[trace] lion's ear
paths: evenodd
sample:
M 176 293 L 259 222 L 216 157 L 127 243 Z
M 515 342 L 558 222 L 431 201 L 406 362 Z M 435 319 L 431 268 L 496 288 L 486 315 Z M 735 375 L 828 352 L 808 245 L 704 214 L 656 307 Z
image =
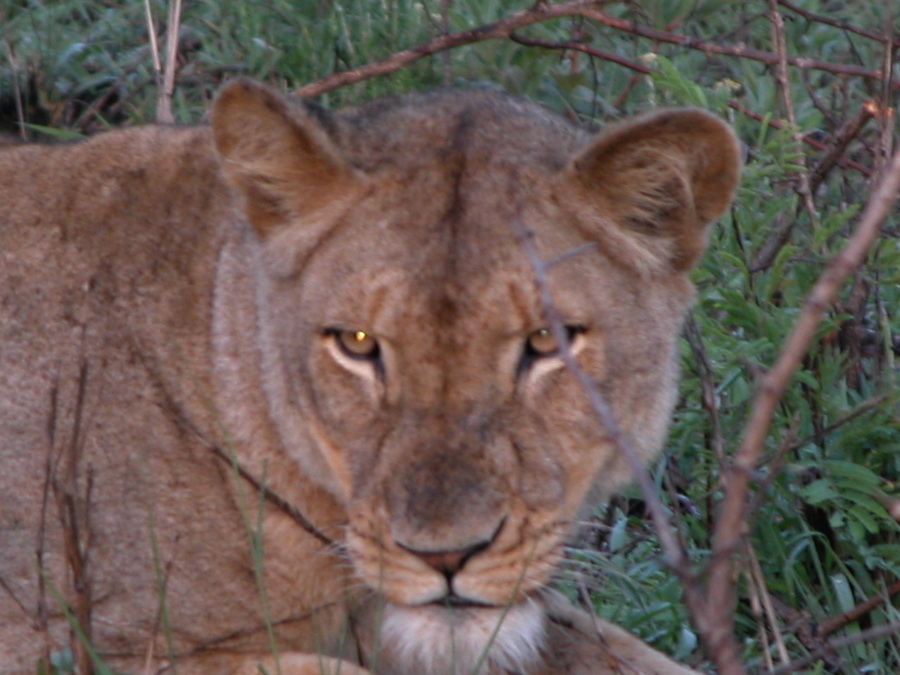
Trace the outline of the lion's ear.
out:
M 261 238 L 265 238 L 284 224 L 300 219 L 348 198 L 355 176 L 320 122 L 309 109 L 290 104 L 267 86 L 245 79 L 238 79 L 225 86 L 218 95 L 212 111 L 212 124 L 215 143 L 227 178 L 243 194 L 248 219 Z
M 637 266 L 658 268 L 661 264 L 677 271 L 685 271 L 695 264 L 705 248 L 707 228 L 730 204 L 737 184 L 740 170 L 739 145 L 731 129 L 717 117 L 697 109 L 669 109 L 644 115 L 601 132 L 587 148 L 576 155 L 564 173 L 564 191 L 567 199 L 573 199 L 583 225 L 597 228 L 599 235 L 612 242 L 613 250 Z

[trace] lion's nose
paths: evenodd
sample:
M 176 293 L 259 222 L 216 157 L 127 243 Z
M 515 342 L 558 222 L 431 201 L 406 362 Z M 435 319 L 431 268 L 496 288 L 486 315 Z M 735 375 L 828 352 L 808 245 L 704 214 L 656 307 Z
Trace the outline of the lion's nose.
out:
M 462 549 L 449 551 L 424 551 L 409 547 L 398 542 L 400 546 L 420 559 L 429 566 L 449 579 L 463 568 L 467 561 L 490 546 L 492 539 L 480 541 Z

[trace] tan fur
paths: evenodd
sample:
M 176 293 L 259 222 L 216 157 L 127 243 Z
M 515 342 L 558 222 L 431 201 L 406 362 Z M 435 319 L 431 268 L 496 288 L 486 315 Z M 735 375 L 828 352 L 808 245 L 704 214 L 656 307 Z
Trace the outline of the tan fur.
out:
M 35 674 L 38 661 L 72 643 L 76 621 L 108 664 L 135 672 L 162 670 L 174 656 L 180 673 L 252 673 L 258 663 L 287 675 L 332 671 L 342 663 L 316 657 L 326 653 L 389 675 L 522 672 L 531 674 L 688 673 L 636 639 L 563 603 L 545 588 L 580 511 L 625 484 L 631 474 L 592 409 L 582 387 L 558 355 L 527 356 L 528 336 L 550 325 L 521 236 L 526 233 L 544 262 L 554 309 L 573 331 L 573 357 L 610 403 L 625 437 L 646 462 L 660 450 L 675 396 L 677 335 L 693 293 L 685 274 L 704 249 L 707 225 L 728 206 L 738 176 L 737 144 L 726 126 L 703 111 L 654 112 L 593 137 L 531 104 L 490 93 L 444 93 L 373 105 L 331 116 L 288 102 L 261 85 L 239 80 L 217 98 L 211 129 L 149 127 L 109 133 L 74 146 L 12 148 L 0 153 L 0 501 L 0 671 Z M 378 340 L 378 359 L 360 358 L 342 347 L 339 331 L 365 331 Z

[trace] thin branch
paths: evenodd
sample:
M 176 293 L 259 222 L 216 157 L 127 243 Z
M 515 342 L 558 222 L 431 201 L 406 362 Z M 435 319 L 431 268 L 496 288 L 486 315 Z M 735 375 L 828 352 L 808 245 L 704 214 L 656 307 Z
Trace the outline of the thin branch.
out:
M 174 93 L 174 85 L 178 62 L 178 54 L 182 0 L 170 0 L 166 37 L 166 61 L 162 81 L 162 85 L 157 103 L 157 122 L 165 124 L 173 124 L 175 120 L 172 110 L 172 100 Z M 157 51 L 154 59 L 159 59 Z
M 29 623 L 33 630 L 38 631 L 42 630 L 43 628 L 38 621 L 33 616 L 31 611 L 26 607 L 6 580 L 0 575 L 0 587 L 9 597 L 19 609 L 24 617 Z
M 325 534 L 309 520 L 299 508 L 276 493 L 260 479 L 255 476 L 238 462 L 234 456 L 217 445 L 211 443 L 208 448 L 222 461 L 234 471 L 236 475 L 249 484 L 254 491 L 262 495 L 264 499 L 288 516 L 305 531 L 327 546 L 333 546 L 337 543 Z
M 759 61 L 775 67 L 779 60 L 778 54 L 755 49 L 744 46 L 730 46 L 717 44 L 687 36 L 651 28 L 629 21 L 610 16 L 598 11 L 584 11 L 583 15 L 605 26 L 660 42 L 672 44 L 713 54 L 743 58 Z M 852 76 L 882 80 L 882 70 L 874 70 L 858 66 L 831 63 L 804 57 L 791 56 L 786 60 L 790 66 L 823 71 L 838 75 Z M 893 89 L 900 89 L 900 80 L 895 79 L 890 82 Z
M 774 70 L 777 84 L 779 89 L 792 136 L 797 148 L 802 148 L 802 135 L 797 124 L 788 72 L 788 58 L 783 19 L 778 11 L 777 0 L 769 0 L 769 12 L 772 35 L 772 40 L 779 58 Z M 797 159 L 799 170 L 795 172 L 798 182 L 796 190 L 800 197 L 814 230 L 818 230 L 819 220 L 813 200 L 805 156 L 801 153 Z M 796 223 L 797 219 L 792 219 L 790 223 Z
M 867 104 L 862 106 L 857 115 L 838 129 L 835 133 L 831 145 L 824 144 L 805 134 L 798 136 L 804 143 L 823 152 L 819 161 L 811 171 L 809 182 L 809 194 L 813 193 L 825 178 L 828 172 L 837 164 L 855 169 L 867 177 L 873 175 L 872 170 L 842 156 L 847 146 L 862 128 L 868 118 L 874 115 L 873 107 Z M 750 271 L 755 272 L 768 268 L 773 262 L 781 249 L 788 241 L 796 223 L 796 218 L 782 214 L 783 221 L 777 223 L 768 237 L 753 258 Z M 746 109 L 735 102 L 730 102 L 728 106 L 777 130 L 783 129 L 783 125 L 778 122 L 764 117 Z
M 612 0 L 575 0 L 556 4 L 539 2 L 527 9 L 503 18 L 494 23 L 473 29 L 439 36 L 414 48 L 398 52 L 384 60 L 367 64 L 355 69 L 339 73 L 300 88 L 297 93 L 304 97 L 315 97 L 334 89 L 393 72 L 406 65 L 419 59 L 461 46 L 486 40 L 508 38 L 514 31 L 530 25 L 543 22 L 551 19 L 600 13 L 599 7 Z
M 145 16 L 147 24 L 151 55 L 154 72 L 156 74 L 158 87 L 162 88 L 162 64 L 160 54 L 158 37 L 156 33 L 156 24 L 154 19 L 150 0 L 144 0 L 145 10 Z
M 689 315 L 686 320 L 683 334 L 690 348 L 696 364 L 697 373 L 701 386 L 701 403 L 703 408 L 709 416 L 709 430 L 707 434 L 708 445 L 713 451 L 718 462 L 725 461 L 725 443 L 722 431 L 712 365 L 708 356 L 697 321 L 693 315 Z
M 793 3 L 786 0 L 777 0 L 780 5 L 810 21 L 824 24 L 880 42 L 885 44 L 890 43 L 896 47 L 900 47 L 900 40 L 895 40 L 891 41 L 890 38 L 876 33 L 859 28 L 847 23 L 839 21 L 829 17 L 810 12 L 799 7 Z
M 856 170 L 866 176 L 871 176 L 872 172 L 869 168 L 843 157 L 844 152 L 851 141 L 857 136 L 868 120 L 875 116 L 876 106 L 872 101 L 860 107 L 856 116 L 849 120 L 836 131 L 830 144 L 825 144 L 805 134 L 798 134 L 798 140 L 815 149 L 825 153 L 811 171 L 809 191 L 813 193 L 827 174 L 835 165 L 840 164 Z M 611 62 L 644 75 L 650 75 L 654 72 L 652 68 L 617 55 L 602 51 L 580 42 L 554 42 L 513 33 L 509 36 L 509 40 L 525 46 L 565 51 L 577 51 L 605 61 Z M 742 106 L 737 101 L 729 101 L 729 107 L 755 120 L 778 130 L 783 129 L 783 124 L 753 112 Z
M 812 652 L 807 656 L 776 668 L 772 671 L 772 675 L 787 675 L 798 671 L 822 658 L 827 654 L 836 650 L 858 644 L 872 641 L 900 633 L 900 622 L 895 622 L 874 627 L 849 636 L 831 641 L 825 646 Z
M 8 60 L 10 65 L 17 119 L 17 124 L 20 136 L 23 140 L 27 140 L 27 136 L 25 111 L 19 76 L 18 66 L 12 46 L 8 39 L 4 39 Z
M 861 618 L 875 609 L 884 605 L 889 602 L 891 598 L 900 594 L 900 581 L 898 581 L 887 588 L 885 592 L 860 603 L 851 609 L 844 613 L 820 624 L 816 632 L 821 636 L 826 636 L 831 634 L 844 627 L 848 624 Z
M 750 478 L 762 455 L 775 410 L 791 379 L 813 339 L 823 313 L 834 301 L 838 291 L 850 274 L 859 267 L 878 234 L 890 208 L 897 198 L 900 187 L 900 152 L 896 152 L 861 217 L 857 229 L 842 252 L 826 267 L 807 300 L 797 323 L 774 366 L 765 376 L 757 393 L 741 446 L 727 474 L 725 496 L 714 529 L 712 558 L 708 573 L 708 609 L 715 614 L 716 622 L 725 633 L 731 634 L 734 620 L 733 609 L 735 600 L 732 559 L 733 554 L 740 550 L 747 515 Z
M 782 124 L 775 120 L 769 119 L 742 106 L 736 101 L 730 101 L 728 104 L 729 107 L 759 122 L 764 122 L 773 129 L 780 130 L 784 128 Z M 873 176 L 873 171 L 869 168 L 852 160 L 844 158 L 839 161 L 841 165 L 855 170 L 868 177 Z M 807 135 L 803 136 L 804 143 L 818 150 L 827 152 L 830 148 L 825 144 Z
M 606 14 L 600 8 L 612 0 L 573 0 L 557 4 L 538 2 L 529 8 L 478 28 L 436 37 L 416 47 L 399 52 L 381 61 L 370 63 L 351 70 L 338 73 L 300 88 L 297 92 L 300 96 L 312 98 L 338 88 L 390 73 L 417 60 L 454 48 L 487 40 L 511 38 L 516 31 L 527 26 L 565 17 L 582 17 L 618 31 L 632 34 L 658 42 L 672 44 L 713 54 L 756 60 L 774 66 L 780 61 L 777 54 L 741 46 L 720 45 L 691 37 L 651 28 Z M 790 57 L 786 60 L 790 66 L 819 70 L 838 75 L 853 76 L 882 80 L 882 71 L 852 65 L 831 63 L 803 57 Z M 894 88 L 900 89 L 900 80 L 892 79 L 889 84 Z
M 890 397 L 885 394 L 870 399 L 862 403 L 852 411 L 826 427 L 821 431 L 825 434 L 829 434 L 844 425 L 873 410 L 880 408 Z M 786 453 L 794 452 L 815 439 L 812 434 L 804 438 L 793 442 L 785 448 Z
M 328 546 L 333 546 L 336 542 L 325 534 L 305 516 L 299 508 L 275 492 L 267 485 L 263 490 L 263 483 L 252 473 L 240 464 L 235 456 L 221 447 L 190 420 L 169 389 L 157 365 L 147 349 L 136 343 L 135 350 L 160 396 L 163 410 L 177 427 L 196 439 L 214 454 L 219 459 L 235 471 L 235 475 L 247 482 L 256 491 L 262 494 L 269 503 L 281 511 L 308 533 Z
M 79 495 L 80 485 L 79 471 L 84 449 L 84 435 L 86 431 L 85 405 L 89 373 L 89 363 L 85 358 L 80 365 L 74 407 L 74 415 L 70 438 L 60 452 L 60 460 L 64 465 L 64 475 L 54 479 L 52 486 L 63 533 L 64 554 L 71 578 L 71 591 L 74 596 L 74 605 L 71 609 L 75 623 L 86 640 L 77 640 L 72 646 L 77 673 L 92 674 L 92 658 L 88 647 L 93 633 L 93 586 L 90 571 L 91 536 L 90 517 L 90 504 L 93 480 L 90 465 L 84 482 L 83 495 Z
M 651 68 L 616 55 L 596 49 L 580 42 L 553 42 L 535 38 L 528 38 L 513 32 L 509 37 L 510 40 L 524 46 L 539 47 L 549 49 L 578 51 L 600 59 L 614 63 L 642 74 L 648 75 L 654 72 Z
M 882 124 L 879 148 L 875 166 L 880 170 L 883 164 L 892 153 L 895 106 L 892 95 L 892 83 L 891 74 L 894 69 L 894 49 L 886 44 L 883 52 L 882 63 L 882 72 L 884 76 L 881 82 L 879 103 L 876 110 L 879 120 Z M 894 10 L 889 2 L 886 11 L 885 34 L 889 39 L 894 23 Z
M 833 135 L 831 143 L 811 171 L 810 178 L 810 190 L 814 192 L 824 180 L 828 173 L 840 160 L 850 143 L 860 132 L 868 121 L 875 115 L 877 108 L 873 102 L 865 102 L 851 119 L 847 120 Z
M 765 630 L 765 624 L 760 626 L 762 639 L 767 643 L 767 635 L 770 631 L 775 641 L 778 654 L 782 664 L 790 663 L 790 658 L 784 640 L 783 632 L 774 605 L 772 597 L 767 587 L 764 573 L 755 550 L 749 541 L 745 550 L 749 564 L 746 571 L 748 579 L 748 587 L 759 604 L 758 611 L 765 616 L 765 623 L 768 623 L 769 631 Z M 770 671 L 773 667 L 770 661 L 769 649 L 767 647 L 764 652 L 769 664 Z

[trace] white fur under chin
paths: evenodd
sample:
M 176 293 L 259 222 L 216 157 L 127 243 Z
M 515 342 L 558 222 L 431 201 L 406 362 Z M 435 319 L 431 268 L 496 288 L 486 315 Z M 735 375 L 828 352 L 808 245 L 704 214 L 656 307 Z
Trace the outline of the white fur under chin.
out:
M 500 672 L 527 672 L 538 660 L 545 636 L 544 612 L 535 602 L 527 602 L 507 608 L 446 608 L 434 605 L 418 607 L 386 606 L 382 618 L 380 640 L 381 651 L 393 665 L 393 672 L 414 673 L 425 675 L 470 675 Z

